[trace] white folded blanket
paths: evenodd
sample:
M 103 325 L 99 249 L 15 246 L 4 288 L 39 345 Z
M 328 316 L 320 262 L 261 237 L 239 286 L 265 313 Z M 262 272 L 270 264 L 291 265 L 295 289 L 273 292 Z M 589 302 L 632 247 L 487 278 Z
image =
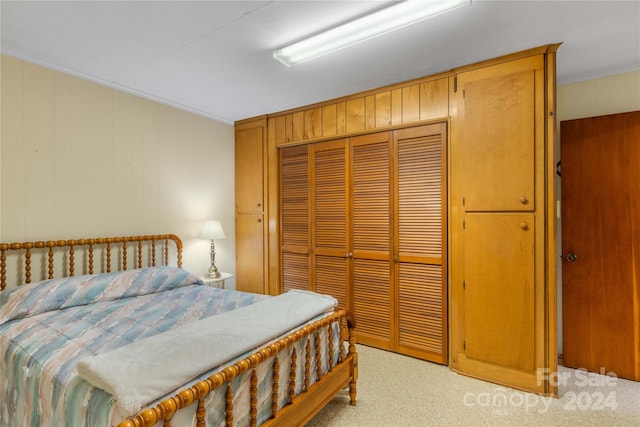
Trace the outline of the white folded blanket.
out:
M 77 374 L 91 384 L 113 395 L 123 417 L 130 417 L 147 405 L 212 369 L 275 338 L 323 313 L 332 311 L 338 303 L 333 297 L 306 291 L 291 291 L 238 309 L 181 326 L 105 353 L 82 359 L 77 365 Z

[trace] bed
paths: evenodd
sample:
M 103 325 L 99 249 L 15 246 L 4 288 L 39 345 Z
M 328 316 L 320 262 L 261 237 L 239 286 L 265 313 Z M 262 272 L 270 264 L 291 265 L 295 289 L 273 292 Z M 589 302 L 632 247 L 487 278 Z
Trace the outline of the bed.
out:
M 303 425 L 336 396 L 344 393 L 352 406 L 356 401 L 357 359 L 353 320 L 346 311 L 337 309 L 333 297 L 303 291 L 267 296 L 210 287 L 182 267 L 182 242 L 177 236 L 169 234 L 0 244 L 0 369 L 4 376 L 0 392 L 2 426 L 30 425 L 107 426 L 288 426 Z

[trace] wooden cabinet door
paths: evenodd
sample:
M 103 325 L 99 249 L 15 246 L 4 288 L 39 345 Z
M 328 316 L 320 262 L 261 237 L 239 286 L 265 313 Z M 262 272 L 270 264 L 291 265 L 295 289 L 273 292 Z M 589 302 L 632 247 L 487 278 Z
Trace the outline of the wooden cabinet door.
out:
M 235 231 L 236 257 L 236 290 L 258 293 L 266 293 L 265 245 L 264 196 L 264 120 L 247 123 L 235 130 L 235 171 L 236 227 Z
M 280 150 L 281 193 L 280 207 L 281 223 L 281 279 L 282 287 L 285 292 L 291 289 L 309 289 L 310 275 L 309 188 L 309 171 L 308 146 L 301 146 L 285 148 Z
M 546 378 L 539 375 L 555 363 L 549 360 L 551 332 L 549 295 L 546 253 L 551 245 L 547 246 L 548 191 L 553 185 L 545 186 L 548 165 L 546 140 L 545 63 L 542 54 L 458 74 L 450 92 L 452 105 L 450 166 L 451 198 L 451 277 L 450 284 L 451 302 L 450 329 L 451 353 L 450 366 L 459 372 L 529 391 L 541 393 L 554 392 Z
M 349 221 L 347 176 L 347 140 L 342 139 L 310 145 L 311 169 L 310 174 L 312 178 L 310 183 L 312 204 L 311 209 L 313 219 L 311 223 L 312 234 L 312 268 L 313 274 L 312 289 L 318 292 L 332 295 L 338 300 L 340 309 L 350 307 L 350 296 L 348 290 L 350 279 L 349 275 L 350 263 L 348 232 Z
M 264 293 L 264 272 L 263 263 L 264 255 L 263 214 L 240 214 L 236 216 L 236 234 L 235 238 L 236 250 L 236 290 L 241 291 L 257 293 Z
M 263 144 L 264 130 L 262 126 L 236 130 L 235 153 L 235 188 L 236 212 L 243 213 L 255 213 L 264 211 L 264 177 L 264 164 L 263 160 L 264 152 Z
M 533 214 L 482 214 L 468 215 L 465 220 L 464 237 L 465 256 L 464 261 L 465 324 L 464 345 L 467 363 L 483 362 L 525 372 L 533 372 L 535 367 L 534 300 L 534 227 Z
M 463 73 L 457 77 L 457 121 L 463 124 L 458 135 L 456 155 L 461 156 L 460 167 L 456 172 L 464 182 L 464 206 L 466 211 L 508 211 L 521 210 L 530 211 L 534 209 L 535 193 L 534 175 L 536 135 L 536 121 L 541 116 L 536 110 L 542 101 L 536 92 L 536 67 L 542 69 L 542 61 L 538 57 L 537 64 L 527 64 L 519 69 L 509 70 L 505 66 L 505 72 L 492 73 L 478 77 L 478 72 Z
M 393 169 L 391 150 L 391 132 L 385 132 L 351 138 L 350 157 L 351 169 L 350 173 L 352 253 L 353 257 L 352 278 L 353 310 L 356 314 L 358 323 L 357 336 L 358 342 L 386 349 L 393 349 L 392 332 L 394 328 L 395 309 L 391 276 L 392 212 L 391 197 L 391 180 Z
M 440 363 L 447 363 L 446 266 L 446 160 L 445 156 L 446 124 L 437 124 L 400 130 L 394 132 L 396 149 L 396 167 L 394 215 L 397 220 L 394 247 L 397 316 L 397 329 L 396 344 L 399 352 Z

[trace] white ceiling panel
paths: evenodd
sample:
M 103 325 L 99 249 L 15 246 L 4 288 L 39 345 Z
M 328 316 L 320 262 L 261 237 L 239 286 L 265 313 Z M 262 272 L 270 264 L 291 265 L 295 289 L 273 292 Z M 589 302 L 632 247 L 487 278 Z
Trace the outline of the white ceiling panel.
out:
M 69 73 L 229 123 L 240 119 L 287 109 L 448 70 L 452 68 L 549 43 L 562 42 L 557 61 L 558 82 L 565 83 L 640 69 L 640 1 L 491 1 L 473 0 L 471 5 L 287 69 L 272 57 L 272 51 L 292 41 L 384 5 L 383 1 L 19 1 L 2 0 L 1 7 L 1 48 L 3 53 Z

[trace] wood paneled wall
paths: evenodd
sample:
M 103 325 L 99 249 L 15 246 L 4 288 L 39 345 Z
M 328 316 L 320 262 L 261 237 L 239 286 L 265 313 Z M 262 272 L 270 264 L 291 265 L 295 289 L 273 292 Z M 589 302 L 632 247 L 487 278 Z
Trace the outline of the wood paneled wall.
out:
M 439 77 L 424 79 L 364 93 L 299 110 L 270 115 L 269 126 L 274 128 L 274 142 L 275 146 L 309 142 L 346 135 L 350 135 L 420 122 L 444 119 L 448 116 L 448 77 L 440 74 Z

